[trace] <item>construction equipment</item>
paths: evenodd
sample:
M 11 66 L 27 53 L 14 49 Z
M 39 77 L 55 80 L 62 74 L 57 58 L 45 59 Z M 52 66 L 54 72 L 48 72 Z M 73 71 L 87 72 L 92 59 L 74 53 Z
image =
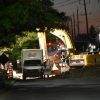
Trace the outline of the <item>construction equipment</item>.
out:
M 61 62 L 61 61 L 56 63 L 56 60 L 55 62 L 53 57 L 49 58 L 51 57 L 48 56 L 46 44 L 46 36 L 44 32 L 38 32 L 39 42 L 40 45 L 40 49 L 43 49 L 44 53 L 44 58 L 45 60 L 49 60 L 50 64 L 49 62 L 49 66 L 51 69 L 51 74 L 60 74 L 64 72 L 66 71 L 64 70 L 69 71 L 70 68 L 68 64 L 66 63 L 68 62 Z M 74 50 L 75 49 L 72 41 L 70 38 L 70 35 L 65 33 L 65 31 L 61 30 L 56 30 L 56 28 L 53 32 L 49 32 L 52 34 L 56 36 L 61 39 L 64 43 L 66 48 L 67 48 L 67 50 L 63 51 L 65 52 L 66 52 L 67 55 L 67 51 L 69 53 L 68 49 L 69 49 L 73 49 Z M 62 51 L 63 50 L 60 50 L 58 51 Z M 67 44 L 68 42 L 68 46 Z M 63 63 L 63 67 L 62 65 Z
M 67 63 L 70 68 L 74 67 L 77 68 L 82 67 L 95 66 L 99 66 L 100 64 L 100 53 L 98 52 L 91 52 L 93 53 L 88 52 L 82 53 L 78 53 L 74 45 L 74 43 L 69 33 L 64 30 L 58 29 L 54 29 L 53 31 L 49 31 L 51 32 L 49 33 L 54 35 L 63 41 L 64 44 L 66 49 L 67 49 L 66 51 L 67 53 L 66 58 L 68 58 L 68 62 Z M 47 48 L 45 44 L 44 46 L 43 43 L 46 43 L 46 38 L 45 34 L 41 32 L 41 38 L 42 42 L 41 40 L 40 45 L 45 53 L 45 58 L 48 59 L 49 59 L 47 52 Z M 51 65 L 55 64 L 55 61 L 52 61 L 52 57 L 51 59 L 51 60 L 53 64 Z M 39 32 L 38 34 L 40 34 Z M 39 38 L 40 40 L 40 37 Z M 60 62 L 59 63 L 60 65 Z

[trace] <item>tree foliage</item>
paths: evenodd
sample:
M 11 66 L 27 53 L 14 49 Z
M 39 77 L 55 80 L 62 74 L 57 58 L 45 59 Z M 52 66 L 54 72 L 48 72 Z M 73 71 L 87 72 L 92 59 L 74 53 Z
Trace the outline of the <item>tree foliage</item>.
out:
M 36 29 L 37 27 L 41 29 L 43 32 L 44 28 L 45 27 L 49 28 L 48 29 L 57 27 L 60 28 L 65 28 L 66 26 L 66 22 L 68 21 L 68 17 L 66 17 L 64 13 L 60 13 L 54 9 L 52 8 L 53 2 L 52 0 L 0 0 L 0 38 L 1 38 L 0 42 L 0 46 L 8 46 L 12 43 L 15 43 L 15 39 L 16 35 L 18 35 L 22 34 L 23 31 L 36 31 Z M 4 36 L 6 35 L 7 37 Z
M 0 47 L 8 47 L 7 49 L 11 57 L 11 58 L 15 59 L 20 58 L 21 49 L 24 48 L 31 48 L 38 47 L 38 40 L 36 34 L 36 28 L 40 28 L 41 31 L 44 31 L 46 26 L 47 30 L 49 30 L 52 28 L 65 28 L 66 30 L 67 25 L 66 23 L 69 19 L 69 17 L 66 17 L 64 13 L 60 13 L 56 10 L 52 8 L 53 4 L 53 0 L 0 0 Z
M 16 44 L 12 45 L 11 48 L 10 47 L 8 51 L 10 51 L 8 53 L 10 54 L 10 58 L 13 59 L 20 59 L 22 49 L 25 49 L 23 48 L 27 49 L 34 48 L 38 48 L 39 47 L 38 42 L 38 38 L 36 33 L 34 32 L 27 32 L 29 31 L 21 33 L 24 35 L 22 36 L 21 37 L 17 35 L 16 38 Z

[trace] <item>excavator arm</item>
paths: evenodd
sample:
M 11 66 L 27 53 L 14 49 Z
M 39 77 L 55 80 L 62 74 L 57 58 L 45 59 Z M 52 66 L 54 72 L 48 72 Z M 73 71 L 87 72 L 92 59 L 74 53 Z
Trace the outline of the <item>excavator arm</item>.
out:
M 75 47 L 71 38 L 70 34 L 64 30 L 58 29 L 60 30 L 56 29 L 50 32 L 50 33 L 54 35 L 60 39 L 62 40 L 65 45 L 67 49 L 75 49 Z
M 75 47 L 73 42 L 69 33 L 64 30 L 59 29 L 55 29 L 52 31 L 50 31 L 50 35 L 51 34 L 57 37 L 61 40 L 62 40 L 65 45 L 65 47 L 69 50 L 75 51 Z M 38 32 L 38 36 L 39 40 L 40 49 L 43 49 L 43 54 L 45 59 L 48 59 L 47 49 L 46 42 L 46 35 L 45 34 L 47 33 L 43 32 Z

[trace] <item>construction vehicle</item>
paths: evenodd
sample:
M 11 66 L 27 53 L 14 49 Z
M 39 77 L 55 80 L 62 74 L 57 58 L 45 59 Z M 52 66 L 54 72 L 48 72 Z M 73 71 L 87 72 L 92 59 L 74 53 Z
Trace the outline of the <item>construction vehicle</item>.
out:
M 61 61 L 61 59 L 58 60 L 60 61 L 56 62 L 54 59 L 54 56 L 50 57 L 48 55 L 46 41 L 46 36 L 44 32 L 38 32 L 39 42 L 41 50 L 42 48 L 44 52 L 44 59 L 48 60 L 50 63 L 49 62 L 49 66 L 51 69 L 51 74 L 50 71 L 48 75 L 53 74 L 57 74 L 55 75 L 59 74 L 63 74 L 61 73 L 69 71 L 70 67 L 68 65 L 66 61 Z M 62 51 L 66 52 L 66 54 L 67 54 L 67 52 L 69 53 L 68 49 L 72 49 L 73 48 L 74 49 L 73 43 L 71 39 L 70 40 L 70 35 L 66 35 L 64 31 L 62 30 L 54 30 L 53 32 L 49 32 L 59 38 L 64 42 L 65 46 L 65 48 L 68 48 L 64 50 L 61 49 L 57 52 L 63 52 Z M 62 53 L 60 53 L 59 58 L 60 58 L 61 54 Z M 68 42 L 68 46 L 66 45 Z M 65 60 L 67 57 L 67 55 L 66 55 L 66 56 Z M 69 37 L 66 37 L 67 36 Z
M 68 58 L 68 62 L 67 63 L 70 68 L 74 68 L 73 67 L 77 68 L 81 68 L 91 66 L 99 66 L 100 64 L 100 52 L 92 52 L 78 53 L 74 45 L 74 43 L 69 33 L 64 30 L 58 29 L 55 29 L 49 33 L 52 34 L 57 37 L 62 41 L 63 41 L 64 45 L 67 50 L 66 51 L 67 53 L 66 58 Z M 49 59 L 47 52 L 46 41 L 46 37 L 44 32 L 42 33 L 43 32 L 38 32 L 40 42 L 39 42 L 42 49 L 43 49 L 45 58 L 48 59 Z M 55 64 L 55 61 L 52 61 L 53 64 L 51 65 Z M 60 49 L 62 49 L 61 47 Z M 59 63 L 60 65 L 60 62 Z M 59 68 L 58 69 L 59 71 Z
M 60 33 L 60 29 L 59 32 L 60 36 L 64 37 L 64 39 L 62 39 L 62 40 L 67 48 L 68 50 L 68 54 L 69 58 L 68 56 L 69 61 L 69 65 L 72 69 L 72 67 L 76 68 L 80 68 L 92 66 L 99 66 L 100 64 L 100 52 L 98 51 L 96 51 L 92 50 L 92 52 L 88 51 L 89 52 L 84 52 L 78 53 L 70 36 L 68 32 L 62 31 Z M 94 49 L 93 47 L 92 49 Z
M 22 68 L 22 73 L 24 81 L 27 77 L 38 77 L 43 78 L 44 71 L 43 58 L 43 50 L 41 49 L 22 49 L 21 57 L 21 61 L 22 65 L 21 64 Z

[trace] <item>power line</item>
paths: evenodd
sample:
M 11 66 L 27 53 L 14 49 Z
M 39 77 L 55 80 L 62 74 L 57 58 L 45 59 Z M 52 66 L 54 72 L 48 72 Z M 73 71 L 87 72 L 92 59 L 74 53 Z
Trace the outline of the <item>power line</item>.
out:
M 79 0 L 79 4 L 84 5 L 84 1 L 83 0 Z M 88 1 L 85 1 L 87 5 L 89 2 L 89 5 L 91 0 L 87 0 Z M 82 4 L 82 2 L 83 2 L 83 3 Z
M 60 5 L 59 4 L 70 2 L 68 1 L 64 0 L 66 1 L 55 2 L 56 5 Z M 72 0 L 70 0 L 70 1 L 71 1 Z
M 79 26 L 79 11 L 77 6 L 77 29 L 78 35 L 80 33 Z
M 74 4 L 78 2 L 78 0 L 77 0 L 67 3 L 60 5 L 57 6 L 57 5 L 53 7 L 64 7 L 65 6 Z

